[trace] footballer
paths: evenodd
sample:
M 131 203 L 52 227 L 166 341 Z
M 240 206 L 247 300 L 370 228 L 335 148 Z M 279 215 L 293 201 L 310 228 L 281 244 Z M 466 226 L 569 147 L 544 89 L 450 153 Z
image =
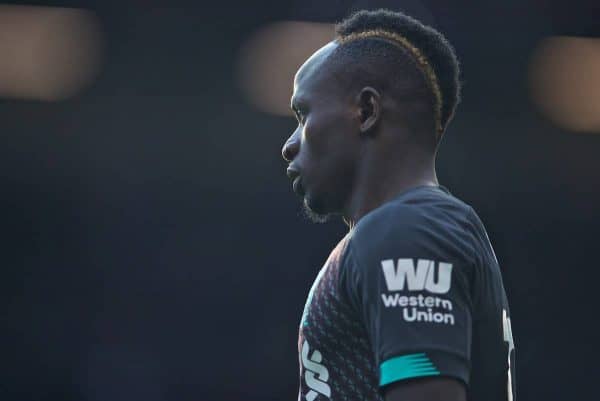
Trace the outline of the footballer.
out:
M 314 53 L 296 72 L 291 103 L 299 124 L 282 149 L 283 158 L 289 163 L 287 172 L 308 213 L 319 222 L 334 214 L 342 217 L 350 230 L 337 245 L 316 278 L 307 299 L 299 329 L 300 391 L 298 400 L 317 401 L 442 401 L 515 401 L 514 352 L 509 309 L 497 261 L 484 228 L 473 209 L 438 184 L 434 161 L 440 140 L 454 114 L 460 96 L 459 67 L 453 48 L 439 32 L 402 13 L 379 10 L 358 12 L 337 25 L 335 39 Z

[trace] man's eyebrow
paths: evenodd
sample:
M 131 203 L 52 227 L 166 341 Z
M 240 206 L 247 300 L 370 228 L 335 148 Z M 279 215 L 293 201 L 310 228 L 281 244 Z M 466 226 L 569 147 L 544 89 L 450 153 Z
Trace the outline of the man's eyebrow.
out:
M 300 109 L 300 108 L 304 107 L 305 103 L 305 100 L 301 98 L 296 96 L 292 96 L 291 101 L 291 108 L 294 110 Z

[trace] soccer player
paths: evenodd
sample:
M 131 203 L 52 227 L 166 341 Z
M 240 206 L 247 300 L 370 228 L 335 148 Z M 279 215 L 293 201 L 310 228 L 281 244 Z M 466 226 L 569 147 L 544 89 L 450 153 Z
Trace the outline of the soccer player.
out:
M 299 329 L 300 401 L 344 400 L 429 401 L 444 400 L 509 401 L 515 399 L 514 354 L 509 309 L 497 260 L 483 226 L 473 209 L 437 183 L 434 160 L 440 139 L 454 114 L 460 91 L 458 62 L 451 46 L 440 33 L 403 14 L 382 10 L 357 12 L 337 26 L 335 39 L 314 53 L 301 67 L 295 76 L 292 106 L 299 124 L 281 151 L 289 165 L 287 173 L 310 216 L 319 221 L 331 215 L 341 215 L 350 231 L 333 250 L 309 292 Z

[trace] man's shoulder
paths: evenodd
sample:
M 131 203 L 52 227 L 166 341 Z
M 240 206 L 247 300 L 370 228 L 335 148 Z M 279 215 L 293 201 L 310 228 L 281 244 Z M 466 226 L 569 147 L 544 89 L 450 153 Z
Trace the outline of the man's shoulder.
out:
M 464 202 L 455 197 L 444 188 L 431 186 L 415 188 L 400 195 L 364 216 L 357 224 L 355 230 L 355 236 L 363 236 L 391 229 L 412 229 L 426 225 L 452 220 L 463 219 L 472 212 L 472 208 Z
M 419 187 L 400 195 L 364 216 L 357 224 L 351 234 L 350 242 L 353 248 L 358 248 L 359 253 L 368 254 L 372 251 L 403 248 L 416 251 L 444 242 L 453 237 L 460 243 L 470 242 L 466 237 L 470 236 L 468 227 L 472 225 L 472 208 L 468 205 L 450 194 L 446 189 L 438 187 Z

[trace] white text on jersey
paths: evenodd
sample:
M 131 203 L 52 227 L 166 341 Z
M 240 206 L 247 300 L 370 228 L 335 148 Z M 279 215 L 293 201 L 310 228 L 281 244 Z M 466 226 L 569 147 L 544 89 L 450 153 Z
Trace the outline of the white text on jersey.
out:
M 425 259 L 418 259 L 416 267 L 412 258 L 400 258 L 395 265 L 394 260 L 390 259 L 382 260 L 381 263 L 388 291 L 402 291 L 406 288 L 410 291 L 419 291 L 426 290 L 432 293 L 441 294 L 445 294 L 450 290 L 451 284 L 451 274 L 453 266 L 449 263 L 439 262 L 437 268 L 437 282 L 436 279 L 436 270 L 434 261 Z

